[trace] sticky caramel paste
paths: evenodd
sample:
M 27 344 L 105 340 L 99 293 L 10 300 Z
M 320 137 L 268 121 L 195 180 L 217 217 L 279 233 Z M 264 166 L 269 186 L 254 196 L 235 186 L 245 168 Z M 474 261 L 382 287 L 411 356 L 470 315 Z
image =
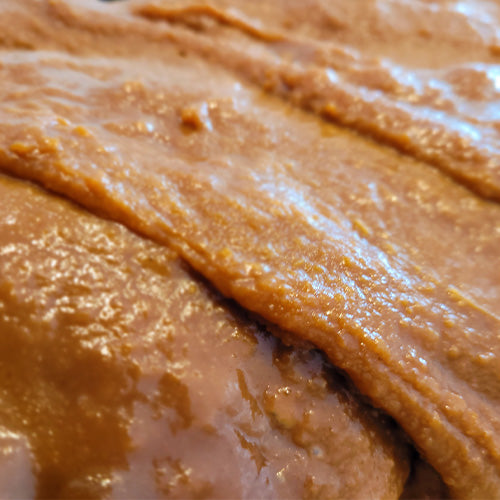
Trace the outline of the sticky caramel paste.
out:
M 134 12 L 151 20 L 165 20 L 178 25 L 185 25 L 202 32 L 202 36 L 180 30 L 175 31 L 175 38 L 198 52 L 228 67 L 264 88 L 324 117 L 369 135 L 432 164 L 483 196 L 500 200 L 500 75 L 497 63 L 500 57 L 500 8 L 492 2 L 383 1 L 364 0 L 353 2 L 310 0 L 248 1 L 242 0 L 139 1 Z
M 388 420 L 358 402 L 317 351 L 286 347 L 222 298 L 188 270 L 173 251 L 139 237 L 119 225 L 98 218 L 26 184 L 0 176 L 0 242 L 0 380 L 0 445 L 4 451 L 0 456 L 0 497 L 5 498 L 138 498 L 398 498 L 408 471 L 407 447 Z
M 498 87 L 498 5 L 488 2 L 248 2 L 140 1 L 82 5 L 77 1 L 25 2 L 2 5 L 0 71 L 0 168 L 5 172 L 37 182 L 173 250 L 221 292 L 272 326 L 320 347 L 370 401 L 395 419 L 458 498 L 499 498 L 500 486 L 500 211 Z M 403 464 L 386 450 L 395 448 L 383 440 L 386 452 L 376 496 L 399 495 Z M 6 439 L 19 439 L 19 461 L 33 445 L 25 433 L 9 428 Z M 325 498 L 343 496 L 342 489 L 318 490 L 296 492 Z M 179 405 L 177 381 L 166 390 L 168 407 Z M 290 369 L 299 370 L 306 354 L 291 353 Z M 142 353 L 148 334 L 140 331 L 133 342 Z M 148 297 L 144 322 L 152 318 L 157 304 Z M 118 343 L 131 334 L 126 324 L 115 336 Z M 348 443 L 330 449 L 360 455 Z M 257 444 L 237 444 L 254 458 Z M 117 402 L 131 416 L 136 403 Z M 307 485 L 307 471 L 290 476 Z M 369 473 L 359 475 L 359 483 L 370 487 Z M 340 489 L 347 476 L 332 475 Z M 344 411 L 345 407 L 331 407 L 324 414 Z

